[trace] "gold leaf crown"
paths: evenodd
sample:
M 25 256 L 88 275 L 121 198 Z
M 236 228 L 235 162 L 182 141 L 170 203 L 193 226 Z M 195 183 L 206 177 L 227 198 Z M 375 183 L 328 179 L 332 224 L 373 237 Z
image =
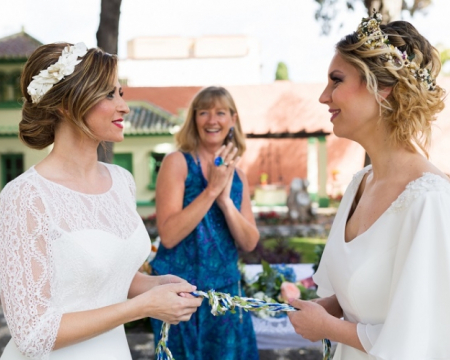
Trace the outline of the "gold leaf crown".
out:
M 362 19 L 361 23 L 358 26 L 357 32 L 358 39 L 362 41 L 365 40 L 364 45 L 371 50 L 380 49 L 387 49 L 391 50 L 387 54 L 383 54 L 383 57 L 398 70 L 405 68 L 409 69 L 411 75 L 421 83 L 429 90 L 436 90 L 436 82 L 432 77 L 429 69 L 419 67 L 421 66 L 414 61 L 415 54 L 408 55 L 405 51 L 401 51 L 390 43 L 388 36 L 382 32 L 380 26 L 383 16 L 374 9 L 373 15 Z

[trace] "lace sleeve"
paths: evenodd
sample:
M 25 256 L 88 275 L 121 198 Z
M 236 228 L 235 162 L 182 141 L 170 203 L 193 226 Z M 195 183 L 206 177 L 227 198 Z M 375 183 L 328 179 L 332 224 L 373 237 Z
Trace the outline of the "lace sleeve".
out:
M 29 182 L 17 179 L 6 186 L 0 195 L 0 264 L 1 298 L 6 320 L 13 339 L 22 354 L 33 359 L 47 359 L 54 345 L 62 315 L 52 307 L 52 282 L 53 278 L 51 232 L 49 224 L 49 217 L 45 210 L 44 204 L 35 187 Z

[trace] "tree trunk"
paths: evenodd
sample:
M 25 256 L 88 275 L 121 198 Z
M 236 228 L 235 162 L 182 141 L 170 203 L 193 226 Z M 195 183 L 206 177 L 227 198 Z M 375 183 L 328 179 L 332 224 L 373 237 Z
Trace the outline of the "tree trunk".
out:
M 117 54 L 118 50 L 118 36 L 119 30 L 120 8 L 122 0 L 102 0 L 101 5 L 100 24 L 96 35 L 97 39 L 97 45 L 105 51 L 112 54 Z
M 118 50 L 118 37 L 119 31 L 120 9 L 122 0 L 101 0 L 101 6 L 100 21 L 98 30 L 96 35 L 97 39 L 97 46 L 111 54 L 117 54 Z M 113 143 L 107 142 L 108 143 L 100 144 L 97 150 L 99 162 L 100 161 L 111 163 L 113 158 Z

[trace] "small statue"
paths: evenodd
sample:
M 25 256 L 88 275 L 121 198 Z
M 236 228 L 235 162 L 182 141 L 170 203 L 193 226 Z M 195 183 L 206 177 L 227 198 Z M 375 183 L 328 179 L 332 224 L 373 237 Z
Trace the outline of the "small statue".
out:
M 288 214 L 290 219 L 292 223 L 310 223 L 313 218 L 313 216 L 311 204 L 311 200 L 307 191 L 307 187 L 309 184 L 306 179 L 294 178 L 291 183 L 290 190 L 287 201 L 288 210 Z

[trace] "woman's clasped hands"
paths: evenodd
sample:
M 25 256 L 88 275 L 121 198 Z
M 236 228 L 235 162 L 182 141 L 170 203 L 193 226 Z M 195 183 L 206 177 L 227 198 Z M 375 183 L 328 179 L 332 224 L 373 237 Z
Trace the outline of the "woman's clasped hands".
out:
M 234 171 L 237 163 L 241 159 L 237 154 L 238 150 L 231 141 L 228 145 L 222 145 L 215 154 L 214 160 L 208 164 L 208 187 L 213 193 L 219 206 L 223 205 L 228 201 L 230 201 L 230 193 Z

